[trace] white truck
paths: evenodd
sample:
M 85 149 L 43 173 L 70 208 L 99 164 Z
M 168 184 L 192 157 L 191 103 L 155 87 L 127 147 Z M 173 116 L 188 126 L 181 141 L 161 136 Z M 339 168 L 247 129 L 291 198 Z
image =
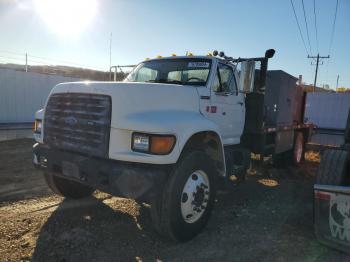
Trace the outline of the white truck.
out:
M 268 59 L 274 55 L 274 50 L 269 49 L 264 57 L 235 59 L 217 51 L 207 56 L 172 56 L 143 61 L 135 67 L 123 82 L 76 82 L 59 84 L 52 90 L 43 109 L 36 113 L 35 130 L 34 165 L 43 170 L 48 186 L 56 193 L 69 198 L 79 198 L 90 196 L 96 189 L 116 195 L 150 203 L 152 220 L 155 228 L 161 234 L 178 241 L 188 241 L 201 231 L 207 222 L 213 207 L 218 182 L 234 175 L 242 181 L 250 164 L 251 152 L 264 156 L 272 154 L 276 160 L 291 160 L 298 164 L 302 159 L 304 145 L 309 136 L 310 125 L 303 123 L 301 110 L 293 111 L 296 107 L 301 108 L 302 104 L 295 103 L 296 79 L 281 71 L 267 73 Z M 297 120 L 292 117 L 298 115 Z

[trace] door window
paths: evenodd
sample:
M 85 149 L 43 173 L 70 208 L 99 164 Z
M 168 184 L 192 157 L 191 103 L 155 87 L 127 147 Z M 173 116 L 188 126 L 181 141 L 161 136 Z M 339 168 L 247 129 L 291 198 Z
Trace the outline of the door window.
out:
M 231 67 L 224 64 L 219 63 L 217 73 L 214 81 L 213 90 L 215 92 L 222 92 L 237 93 L 237 87 L 235 79 L 233 70 Z

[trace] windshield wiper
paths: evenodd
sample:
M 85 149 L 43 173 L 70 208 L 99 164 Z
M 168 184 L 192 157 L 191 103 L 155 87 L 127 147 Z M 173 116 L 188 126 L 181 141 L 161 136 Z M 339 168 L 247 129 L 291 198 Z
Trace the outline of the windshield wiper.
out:
M 144 82 L 160 83 L 175 84 L 183 84 L 182 82 L 177 80 L 172 80 L 161 79 L 157 80 L 148 80 Z
M 190 82 L 188 81 L 184 82 L 176 80 L 170 80 L 161 79 L 157 80 L 148 80 L 143 82 L 157 83 L 174 84 L 184 85 L 201 86 L 205 86 L 206 83 L 204 82 Z
M 165 84 L 166 83 L 179 84 L 181 84 L 182 86 L 183 82 L 176 80 L 166 80 Z

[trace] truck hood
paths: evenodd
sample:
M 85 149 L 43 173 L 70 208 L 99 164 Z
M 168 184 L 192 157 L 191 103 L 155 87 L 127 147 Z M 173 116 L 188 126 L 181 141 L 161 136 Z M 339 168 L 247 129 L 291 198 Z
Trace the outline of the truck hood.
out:
M 135 122 L 143 121 L 143 129 L 145 124 L 157 121 L 168 121 L 169 117 L 173 117 L 177 115 L 186 115 L 188 116 L 199 113 L 199 99 L 196 87 L 192 86 L 185 86 L 172 84 L 150 83 L 113 82 L 112 82 L 79 82 L 63 83 L 56 86 L 52 91 L 50 95 L 56 93 L 88 93 L 109 95 L 112 99 L 112 109 L 111 126 L 117 128 L 135 130 Z

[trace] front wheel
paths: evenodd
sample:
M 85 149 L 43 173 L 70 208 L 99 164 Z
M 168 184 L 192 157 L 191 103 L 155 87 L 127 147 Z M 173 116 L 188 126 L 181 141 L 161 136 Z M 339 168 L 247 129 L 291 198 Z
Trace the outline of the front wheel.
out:
M 216 182 L 217 172 L 213 160 L 203 152 L 197 151 L 193 151 L 187 153 L 179 162 L 169 178 L 166 185 L 155 198 L 152 203 L 151 211 L 153 223 L 156 229 L 160 234 L 177 241 L 184 241 L 189 240 L 196 236 L 205 226 L 210 216 L 214 202 L 216 190 Z

